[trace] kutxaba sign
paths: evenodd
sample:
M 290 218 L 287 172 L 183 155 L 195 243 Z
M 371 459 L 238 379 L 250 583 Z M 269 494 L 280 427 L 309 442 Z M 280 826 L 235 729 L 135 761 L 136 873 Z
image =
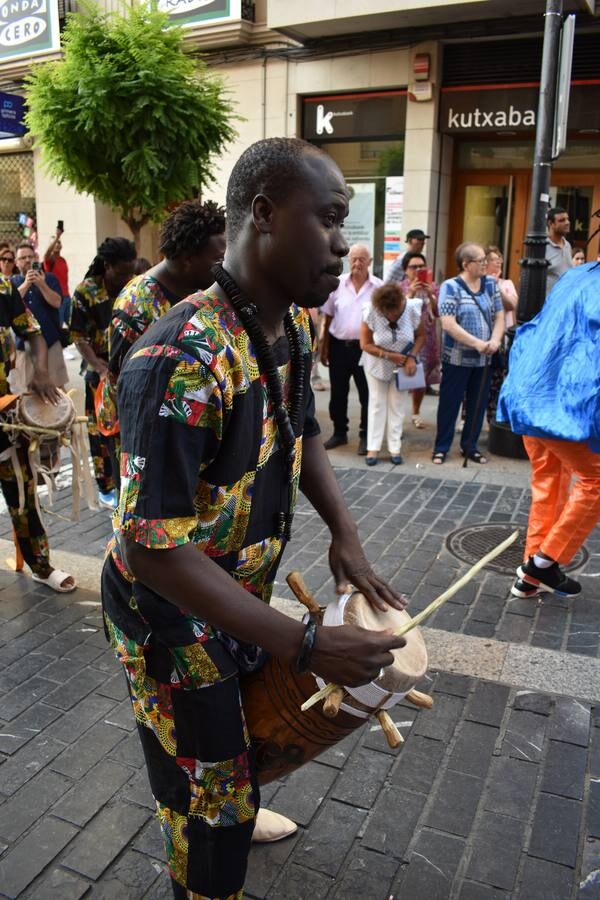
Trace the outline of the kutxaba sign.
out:
M 60 49 L 60 40 L 57 3 L 53 0 L 6 0 L 0 3 L 0 61 L 6 61 L 25 56 L 30 56 Z
M 158 0 L 158 9 L 168 14 L 173 24 L 188 26 L 196 23 L 203 24 L 208 24 L 214 21 L 222 22 L 241 18 L 241 0 Z

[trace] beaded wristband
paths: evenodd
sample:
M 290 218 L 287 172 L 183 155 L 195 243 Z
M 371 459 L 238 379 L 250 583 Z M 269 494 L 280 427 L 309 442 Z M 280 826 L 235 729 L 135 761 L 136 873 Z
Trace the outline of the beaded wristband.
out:
M 304 634 L 299 654 L 296 661 L 295 667 L 297 672 L 300 673 L 307 671 L 309 667 L 316 640 L 317 622 L 311 618 L 305 628 Z

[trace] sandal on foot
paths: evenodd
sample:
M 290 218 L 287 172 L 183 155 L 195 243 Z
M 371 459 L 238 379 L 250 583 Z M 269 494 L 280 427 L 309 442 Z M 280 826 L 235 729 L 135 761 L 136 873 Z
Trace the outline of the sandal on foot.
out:
M 486 457 L 477 450 L 467 455 L 468 459 L 478 464 L 487 464 L 488 461 Z M 461 449 L 461 454 L 464 458 L 465 455 L 465 451 Z
M 412 423 L 416 429 L 426 429 L 427 425 L 419 415 L 412 415 Z
M 432 462 L 437 465 L 440 465 L 444 463 L 446 458 L 446 453 L 441 451 L 433 452 L 432 458 Z
M 76 586 L 75 581 L 71 575 L 59 569 L 53 569 L 48 576 L 44 577 L 34 574 L 32 576 L 33 580 L 49 587 L 55 591 L 61 593 L 66 593 L 75 590 Z M 65 585 L 64 583 L 70 578 L 73 584 Z

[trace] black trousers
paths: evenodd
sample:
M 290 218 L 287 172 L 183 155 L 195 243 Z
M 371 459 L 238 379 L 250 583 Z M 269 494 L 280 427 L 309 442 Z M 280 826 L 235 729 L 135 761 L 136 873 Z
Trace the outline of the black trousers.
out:
M 368 397 L 368 388 L 363 368 L 359 363 L 362 352 L 358 341 L 346 341 L 340 340 L 329 334 L 329 369 L 331 389 L 329 411 L 336 435 L 346 435 L 348 428 L 348 397 L 351 377 L 353 378 L 358 392 L 361 408 L 361 414 L 359 432 L 359 437 L 366 437 L 367 431 Z

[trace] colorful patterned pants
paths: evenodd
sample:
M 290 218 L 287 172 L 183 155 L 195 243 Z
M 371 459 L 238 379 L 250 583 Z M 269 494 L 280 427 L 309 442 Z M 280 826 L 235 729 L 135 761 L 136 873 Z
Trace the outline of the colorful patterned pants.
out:
M 0 483 L 23 559 L 35 574 L 44 577 L 49 573 L 50 568 L 48 543 L 45 531 L 35 505 L 35 494 L 36 488 L 25 451 L 21 448 L 17 450 L 25 493 L 25 503 L 23 512 L 19 513 L 19 494 L 17 478 L 11 460 L 0 461 Z
M 240 699 L 237 666 L 206 625 L 195 643 L 179 646 L 173 629 L 145 633 L 143 645 L 125 634 L 105 611 L 120 588 L 115 568 L 109 563 L 103 570 L 102 588 L 107 632 L 111 644 L 124 668 L 163 836 L 175 900 L 241 900 L 259 794 L 251 748 Z
M 113 477 L 113 460 L 114 452 L 112 439 L 101 434 L 97 425 L 94 401 L 94 394 L 99 381 L 99 375 L 94 372 L 88 372 L 85 377 L 85 411 L 87 418 L 87 424 L 90 448 L 93 462 L 95 476 L 99 490 L 103 493 L 108 493 L 116 487 Z

